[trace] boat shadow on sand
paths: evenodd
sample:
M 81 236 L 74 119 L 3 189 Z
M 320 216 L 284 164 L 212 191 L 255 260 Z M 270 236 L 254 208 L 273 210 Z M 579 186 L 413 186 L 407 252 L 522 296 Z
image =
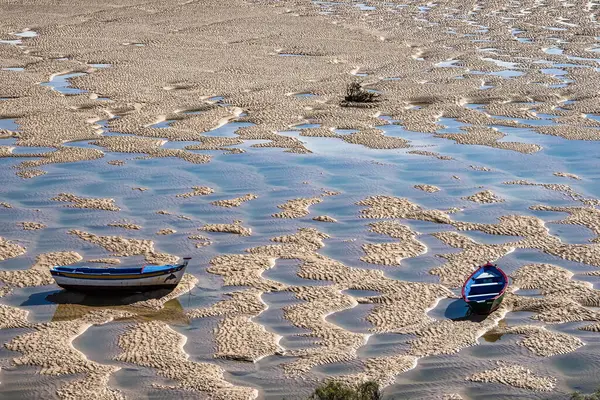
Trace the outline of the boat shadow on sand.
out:
M 177 297 L 165 302 L 162 308 L 158 309 L 146 306 L 143 302 L 154 299 L 158 300 L 169 294 L 173 290 L 161 289 L 149 292 L 123 294 L 111 293 L 106 294 L 77 292 L 64 290 L 33 294 L 23 305 L 55 304 L 57 307 L 52 318 L 52 322 L 73 320 L 84 316 L 95 311 L 104 310 L 126 311 L 134 315 L 120 320 L 136 321 L 140 322 L 149 321 L 162 321 L 170 324 L 181 325 L 189 325 L 189 318 Z
M 481 322 L 488 318 L 489 314 L 479 314 L 473 313 L 467 304 L 463 299 L 457 299 L 448 305 L 444 313 L 444 317 L 453 321 L 462 321 Z

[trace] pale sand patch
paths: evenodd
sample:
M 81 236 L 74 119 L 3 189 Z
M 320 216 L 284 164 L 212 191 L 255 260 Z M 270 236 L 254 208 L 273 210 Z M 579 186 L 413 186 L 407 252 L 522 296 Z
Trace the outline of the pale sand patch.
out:
M 109 322 L 115 318 L 126 317 L 128 313 L 120 313 L 113 311 L 102 310 L 91 313 L 83 318 L 71 321 L 55 322 L 33 325 L 34 331 L 16 337 L 4 345 L 7 349 L 24 354 L 11 360 L 16 365 L 29 365 L 41 367 L 40 374 L 47 375 L 61 375 L 84 374 L 85 378 L 63 385 L 57 392 L 58 396 L 63 399 L 93 398 L 98 399 L 124 399 L 123 395 L 108 387 L 109 376 L 120 368 L 115 366 L 103 365 L 89 360 L 79 351 L 72 346 L 72 341 L 93 325 L 101 325 Z
M 139 225 L 127 222 L 112 222 L 114 223 L 109 223 L 108 226 L 115 227 L 117 227 L 130 230 L 140 230 L 142 227 Z
M 17 224 L 20 226 L 21 226 L 23 230 L 39 230 L 43 229 L 47 227 L 46 225 L 42 223 L 30 222 L 21 222 Z
M 238 207 L 245 202 L 251 201 L 252 200 L 258 198 L 258 196 L 250 193 L 243 196 L 231 199 L 221 200 L 211 202 L 212 205 L 219 206 L 229 208 L 234 207 Z
M 189 234 L 188 239 L 197 241 L 196 244 L 196 248 L 199 248 L 211 245 L 212 243 L 208 237 L 201 235 L 190 235 Z
M 140 153 L 148 155 L 139 159 L 155 158 L 176 157 L 194 164 L 201 164 L 209 162 L 211 157 L 206 155 L 193 153 L 184 150 L 176 149 L 166 149 L 161 147 L 166 141 L 160 140 L 129 136 L 106 136 L 91 143 L 97 146 L 103 147 L 112 152 L 118 152 L 140 154 Z
M 302 358 L 284 367 L 289 375 L 305 374 L 314 366 L 321 364 L 354 359 L 358 348 L 364 344 L 366 336 L 349 332 L 325 320 L 326 315 L 357 305 L 353 298 L 341 292 L 345 289 L 377 290 L 390 295 L 385 298 L 377 296 L 363 301 L 375 303 L 375 309 L 368 318 L 375 326 L 377 331 L 410 331 L 431 321 L 424 311 L 440 298 L 452 294 L 441 286 L 397 281 L 385 277 L 381 271 L 349 268 L 338 262 L 314 253 L 323 246 L 323 240 L 329 236 L 311 228 L 302 228 L 296 234 L 272 238 L 279 244 L 255 247 L 247 250 L 251 255 L 236 255 L 220 256 L 213 259 L 209 271 L 223 276 L 227 285 L 246 285 L 263 290 L 289 290 L 305 302 L 284 308 L 285 316 L 296 326 L 311 330 L 311 335 L 320 340 L 318 349 L 297 350 L 288 354 Z M 273 265 L 272 258 L 295 258 L 303 261 L 298 274 L 302 278 L 334 281 L 335 286 L 299 287 L 286 287 L 280 283 L 266 281 L 259 276 L 262 272 Z M 212 315 L 245 314 L 258 314 L 265 308 L 260 299 L 260 292 L 255 289 L 231 295 L 231 299 L 220 302 L 204 310 L 194 310 L 192 317 Z
M 147 191 L 148 190 L 147 188 L 139 187 L 133 187 L 132 190 L 137 190 L 141 192 Z
M 544 252 L 567 260 L 579 262 L 591 265 L 600 265 L 600 245 L 596 244 L 566 244 L 561 242 L 559 238 L 550 235 L 542 220 L 535 217 L 515 215 L 501 216 L 498 224 L 484 224 L 461 222 L 454 222 L 453 225 L 459 230 L 478 230 L 488 234 L 520 236 L 525 238 L 517 242 L 509 243 L 515 248 L 525 248 L 538 249 Z
M 358 132 L 347 135 L 339 135 L 338 137 L 348 143 L 359 144 L 372 149 L 394 149 L 407 148 L 411 147 L 408 141 L 402 138 L 389 136 L 385 136 L 383 130 L 372 128 L 366 128 L 358 131 Z
M 12 292 L 12 288 L 8 286 L 0 286 L 0 298 L 4 297 L 11 293 Z
M 29 169 L 25 170 L 20 170 L 16 172 L 16 175 L 24 179 L 29 179 L 47 174 L 47 171 L 42 170 L 38 169 Z
M 14 258 L 25 253 L 26 252 L 26 248 L 19 245 L 11 242 L 1 237 L 0 238 L 0 261 L 2 261 L 10 258 Z
M 487 172 L 491 171 L 492 170 L 488 167 L 482 166 L 470 165 L 470 168 L 476 171 Z
M 238 148 L 233 148 L 228 146 L 245 143 L 244 141 L 238 138 L 222 137 L 201 136 L 195 139 L 202 144 L 184 146 L 186 150 L 217 150 L 224 151 L 224 154 L 240 154 L 245 153 L 245 150 Z
M 463 398 L 460 394 L 454 393 L 450 394 L 446 394 L 442 396 L 441 400 L 463 400 Z
M 5 202 L 0 202 L 0 207 L 7 208 L 12 208 L 12 207 L 9 203 Z
M 8 306 L 9 305 L 0 304 L 0 329 L 7 329 L 28 327 L 30 324 L 27 318 L 29 312 L 25 310 L 14 307 Z
M 388 218 L 409 219 L 429 221 L 439 223 L 448 224 L 452 222 L 446 213 L 439 210 L 426 210 L 405 198 L 401 198 L 389 196 L 371 196 L 355 204 L 362 206 L 367 206 L 368 208 L 361 211 L 361 217 L 379 219 Z
M 475 382 L 488 382 L 499 383 L 516 387 L 537 391 L 552 391 L 556 383 L 556 379 L 551 377 L 538 376 L 530 370 L 518 365 L 502 366 L 492 370 L 489 370 L 474 374 L 466 379 Z
M 501 257 L 517 248 L 525 248 L 538 249 L 547 253 L 569 260 L 594 265 L 600 265 L 600 246 L 596 244 L 589 245 L 567 244 L 562 243 L 557 237 L 550 235 L 542 220 L 536 217 L 513 215 L 499 217 L 499 224 L 484 224 L 456 221 L 452 221 L 447 213 L 437 210 L 426 210 L 404 198 L 385 196 L 372 196 L 356 204 L 370 206 L 365 210 L 361 211 L 362 216 L 368 218 L 399 218 L 419 220 L 450 224 L 459 230 L 477 230 L 490 234 L 525 237 L 515 242 L 495 245 L 483 245 L 451 232 L 440 232 L 433 234 L 439 239 L 454 247 L 460 247 L 465 250 L 457 254 L 443 255 L 449 262 L 432 270 L 432 274 L 439 275 L 445 284 L 456 287 L 460 287 L 466 278 L 475 267 L 484 263 Z
M 581 178 L 575 174 L 563 172 L 554 172 L 553 175 L 555 176 L 568 178 L 576 180 L 581 180 Z
M 40 286 L 52 284 L 54 281 L 50 273 L 49 269 L 54 266 L 67 265 L 75 263 L 83 259 L 77 252 L 51 252 L 37 256 L 35 264 L 26 270 L 0 270 L 0 280 L 9 286 L 18 287 L 23 287 Z
M 595 243 L 600 243 L 600 210 L 593 207 L 559 207 L 540 205 L 530 206 L 531 210 L 541 211 L 564 212 L 570 215 L 566 218 L 560 221 L 556 221 L 553 223 L 577 225 L 586 227 L 595 233 L 598 237 L 597 238 L 590 240 Z
M 344 309 L 354 307 L 356 303 L 351 296 L 346 295 L 341 292 L 341 287 L 335 286 L 315 286 L 289 287 L 290 291 L 296 294 L 297 298 L 305 302 L 285 307 L 284 312 L 285 318 L 297 326 L 311 331 L 309 336 L 317 338 L 319 346 L 315 348 L 294 350 L 287 352 L 291 356 L 300 358 L 283 366 L 285 372 L 292 376 L 305 374 L 312 368 L 317 365 L 347 361 L 356 358 L 356 350 L 365 343 L 365 335 L 350 332 L 326 321 L 325 316 Z
M 60 193 L 59 195 L 50 200 L 61 202 L 67 202 L 72 204 L 65 206 L 71 208 L 94 209 L 110 211 L 120 211 L 120 208 L 115 205 L 115 199 L 97 198 L 89 198 L 79 197 L 75 195 L 71 194 L 64 193 Z
M 426 156 L 433 157 L 442 160 L 453 160 L 455 159 L 449 156 L 440 155 L 439 153 L 429 151 L 417 150 L 412 150 L 407 152 L 409 154 L 421 155 Z
M 535 153 L 541 150 L 541 146 L 534 144 L 515 142 L 503 142 L 499 141 L 507 135 L 493 128 L 482 126 L 468 126 L 459 128 L 464 132 L 460 133 L 437 134 L 434 136 L 454 140 L 457 144 L 480 145 L 509 150 L 527 154 Z
M 424 191 L 424 192 L 433 193 L 440 191 L 440 188 L 436 186 L 424 184 L 419 184 L 412 186 L 416 189 Z
M 506 201 L 496 195 L 490 190 L 486 190 L 474 194 L 470 196 L 462 197 L 462 199 L 478 203 L 485 203 L 489 204 L 494 203 L 501 203 Z
M 350 268 L 341 263 L 316 253 L 319 248 L 323 247 L 323 240 L 329 236 L 314 229 L 305 229 L 299 229 L 296 234 L 274 238 L 272 240 L 284 244 L 279 245 L 261 246 L 246 250 L 253 254 L 260 254 L 277 258 L 292 258 L 303 260 L 297 276 L 307 279 L 333 281 L 339 289 L 375 290 L 383 295 L 361 299 L 361 302 L 374 304 L 375 308 L 366 319 L 374 325 L 373 330 L 379 332 L 412 332 L 432 320 L 426 314 L 426 310 L 437 302 L 439 298 L 452 296 L 451 292 L 440 285 L 406 282 L 386 278 L 382 271 Z M 335 300 L 343 303 L 350 301 L 344 297 L 332 294 Z M 288 290 L 297 290 L 293 288 Z
M 78 162 L 88 160 L 95 160 L 104 157 L 104 153 L 102 151 L 95 149 L 90 149 L 75 147 L 59 147 L 56 151 L 45 153 L 36 154 L 35 157 L 40 157 L 40 160 L 30 160 L 21 162 L 16 168 L 33 168 L 56 163 L 65 163 Z M 31 157 L 31 154 L 25 154 L 21 157 Z
M 595 206 L 600 205 L 600 200 L 587 198 L 573 190 L 569 185 L 561 184 L 550 184 L 538 183 L 530 182 L 526 180 L 517 180 L 513 181 L 502 182 L 503 184 L 510 185 L 514 185 L 533 186 L 542 187 L 549 190 L 560 192 L 573 200 L 582 202 L 585 205 L 591 206 Z
M 567 298 L 574 300 L 585 306 L 594 307 L 600 307 L 600 291 L 593 288 L 593 286 L 590 282 L 578 281 L 572 279 L 573 273 L 561 267 L 549 264 L 528 264 L 518 269 L 512 276 L 514 285 L 524 289 L 539 289 L 541 294 L 548 297 Z
M 364 244 L 362 248 L 366 255 L 360 258 L 362 261 L 373 264 L 390 265 L 400 265 L 402 259 L 415 257 L 426 252 L 427 247 L 416 239 L 416 235 L 410 228 L 395 221 L 384 221 L 370 224 L 371 231 L 386 235 L 400 240 L 400 242 L 392 243 Z
M 298 218 L 303 217 L 309 214 L 309 206 L 320 203 L 323 201 L 321 198 L 316 197 L 314 198 L 300 198 L 289 200 L 285 203 L 276 207 L 281 208 L 284 212 L 272 214 L 273 217 L 280 218 Z
M 340 380 L 350 385 L 355 385 L 358 383 L 369 381 L 375 381 L 379 383 L 380 387 L 385 387 L 394 383 L 396 376 L 415 367 L 417 363 L 417 357 L 406 355 L 396 355 L 388 357 L 376 357 L 361 361 L 364 366 L 364 371 L 357 374 L 341 377 Z
M 162 229 L 156 232 L 157 235 L 170 235 L 176 233 L 176 230 L 168 228 L 164 228 L 166 229 Z
M 189 310 L 188 314 L 190 318 L 202 318 L 211 316 L 234 315 L 242 315 L 255 316 L 261 313 L 266 307 L 265 303 L 261 300 L 262 291 L 254 289 L 249 289 L 249 290 L 227 293 L 225 299 L 205 308 Z
M 218 232 L 236 234 L 242 236 L 251 236 L 251 228 L 247 228 L 243 226 L 241 221 L 235 221 L 231 224 L 207 224 L 200 228 L 199 230 L 211 232 Z
M 321 195 L 323 197 L 336 196 L 342 193 L 338 191 L 327 190 L 323 189 L 322 188 L 323 192 Z
M 209 187 L 199 186 L 194 186 L 193 188 L 192 186 L 192 191 L 187 193 L 177 194 L 176 197 L 187 198 L 197 196 L 203 196 L 211 194 L 215 191 L 213 189 Z
M 422 357 L 445 354 L 454 354 L 466 347 L 477 345 L 478 338 L 497 325 L 509 309 L 503 304 L 498 310 L 493 313 L 487 318 L 480 322 L 443 320 L 434 322 L 416 331 L 417 339 L 410 341 L 410 347 L 408 354 L 418 357 Z
M 334 218 L 326 215 L 321 215 L 323 216 L 317 216 L 312 219 L 315 221 L 321 222 L 325 222 L 334 223 L 338 221 Z
M 449 393 L 451 394 L 446 394 L 442 396 L 441 400 L 463 400 L 463 398 L 460 394 L 456 393 Z
M 126 164 L 126 162 L 122 160 L 112 160 L 107 162 L 109 165 L 118 166 L 122 166 Z
M 154 249 L 154 245 L 153 241 L 144 239 L 129 239 L 118 236 L 100 236 L 77 230 L 70 230 L 68 233 L 76 236 L 83 240 L 100 246 L 110 252 L 115 256 L 120 257 L 127 257 L 137 255 L 144 255 L 147 262 L 154 264 L 174 264 L 180 257 L 163 253 L 157 253 Z
M 134 303 L 130 306 L 137 307 L 143 307 L 151 309 L 156 310 L 163 308 L 166 303 L 183 295 L 191 291 L 198 283 L 198 279 L 191 274 L 185 273 L 176 288 L 164 296 L 159 298 L 152 298 Z
M 156 369 L 159 375 L 177 381 L 175 388 L 208 393 L 213 399 L 224 400 L 244 400 L 257 398 L 258 393 L 256 389 L 245 387 L 237 387 L 226 381 L 224 377 L 224 370 L 217 365 L 190 361 L 183 348 L 186 341 L 186 337 L 176 332 L 164 323 L 155 321 L 138 324 L 119 337 L 119 346 L 123 351 L 116 360 Z
M 564 297 L 562 298 L 551 296 L 544 298 L 534 298 L 523 296 L 512 295 L 504 301 L 511 305 L 513 311 L 524 311 L 536 313 L 531 319 L 540 320 L 551 324 L 558 323 L 588 321 L 600 321 L 600 312 L 596 311 L 592 308 L 586 307 L 574 300 Z
M 233 254 L 228 255 L 220 255 L 210 260 L 210 267 L 206 270 L 211 273 L 223 276 L 224 284 L 228 286 L 248 286 L 265 291 L 271 291 L 284 290 L 286 285 L 270 280 L 264 278 L 260 275 L 266 270 L 272 268 L 275 264 L 274 259 L 268 256 L 252 254 L 243 254 L 239 255 Z
M 560 354 L 567 354 L 585 345 L 580 339 L 574 336 L 562 333 L 550 331 L 541 326 L 528 325 L 530 326 L 519 326 L 501 329 L 504 333 L 525 335 L 525 338 L 518 343 L 527 348 L 534 353 L 540 356 L 549 357 Z
M 251 321 L 248 316 L 238 315 L 233 316 L 225 316 L 219 323 L 215 335 L 215 339 L 217 346 L 214 357 L 242 361 L 255 362 L 266 356 L 276 354 L 283 355 L 283 349 L 277 344 L 279 336 L 266 330 L 263 326 Z
M 587 325 L 579 328 L 581 330 L 595 332 L 600 332 L 600 323 L 596 323 L 596 324 Z
M 376 332 L 395 332 L 402 333 L 413 332 L 431 321 L 431 318 L 425 313 L 429 308 L 436 304 L 439 299 L 453 296 L 449 290 L 440 285 L 400 281 L 388 278 L 380 270 L 366 270 L 348 267 L 339 262 L 320 255 L 316 254 L 310 257 L 304 256 L 297 256 L 305 259 L 300 268 L 298 275 L 303 278 L 307 279 L 332 281 L 340 287 L 345 289 L 370 290 L 381 292 L 380 296 L 369 297 L 360 299 L 360 303 L 374 304 L 375 307 L 366 319 L 375 326 L 371 329 Z
M 430 273 L 440 277 L 440 282 L 451 287 L 461 287 L 467 277 L 479 266 L 486 262 L 498 259 L 513 251 L 515 245 L 511 243 L 503 244 L 481 244 L 476 242 L 462 234 L 450 231 L 438 232 L 431 235 L 450 246 L 463 249 L 461 252 L 455 253 L 442 254 L 437 256 L 445 259 L 446 263 L 432 269 Z
M 98 259 L 93 259 L 86 261 L 89 263 L 96 263 L 105 264 L 116 265 L 121 263 L 121 261 L 120 259 L 112 258 L 100 258 Z
M 250 253 L 275 258 L 295 258 L 302 259 L 306 256 L 310 256 L 311 253 L 324 246 L 323 239 L 331 237 L 313 228 L 300 228 L 294 235 L 286 235 L 272 238 L 271 241 L 283 244 L 259 246 L 245 250 Z
M 561 125 L 549 126 L 539 126 L 534 129 L 539 133 L 547 135 L 558 136 L 568 140 L 579 140 L 596 141 L 600 140 L 600 133 L 597 128 L 585 127 L 573 125 L 567 125 L 559 124 Z

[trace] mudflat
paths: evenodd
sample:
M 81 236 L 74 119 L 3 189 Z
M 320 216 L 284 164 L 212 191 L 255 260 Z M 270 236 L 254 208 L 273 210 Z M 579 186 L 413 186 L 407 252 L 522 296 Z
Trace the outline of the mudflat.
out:
M 600 363 L 600 174 L 598 166 L 600 131 L 600 45 L 596 3 L 530 0 L 481 2 L 256 0 L 65 2 L 0 1 L 0 343 L 0 398 L 115 399 L 161 398 L 264 399 L 305 399 L 324 378 L 353 383 L 376 379 L 390 398 L 473 399 L 485 398 L 562 399 L 574 391 L 595 391 Z M 98 267 L 174 263 L 186 255 L 194 258 L 179 286 L 170 293 L 137 294 L 119 298 L 64 292 L 55 285 L 48 269 L 54 265 L 90 264 Z M 476 266 L 493 260 L 512 278 L 502 307 L 487 317 L 470 316 L 459 289 Z M 369 103 L 346 99 L 346 90 L 353 81 L 374 98 Z

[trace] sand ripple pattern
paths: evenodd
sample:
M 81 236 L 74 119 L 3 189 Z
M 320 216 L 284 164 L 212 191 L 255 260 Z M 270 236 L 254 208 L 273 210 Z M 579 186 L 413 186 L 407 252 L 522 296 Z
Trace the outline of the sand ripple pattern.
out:
M 320 203 L 323 201 L 321 198 L 316 197 L 312 198 L 300 198 L 289 200 L 284 204 L 277 207 L 285 211 L 271 215 L 277 218 L 298 218 L 303 217 L 309 214 L 309 206 Z
M 32 365 L 41 367 L 40 373 L 50 375 L 84 374 L 84 378 L 64 385 L 58 391 L 59 398 L 66 399 L 96 398 L 101 399 L 125 399 L 120 393 L 108 387 L 109 375 L 119 369 L 118 367 L 103 365 L 89 360 L 71 345 L 72 340 L 80 335 L 91 325 L 99 325 L 107 323 L 117 316 L 126 317 L 127 313 L 117 313 L 104 310 L 92 313 L 83 318 L 71 321 L 61 322 L 52 322 L 33 326 L 36 331 L 18 336 L 5 345 L 10 350 L 24 354 L 13 359 L 13 363 L 17 365 Z
M 121 257 L 127 257 L 137 255 L 144 255 L 145 259 L 150 263 L 157 264 L 171 264 L 177 261 L 179 257 L 163 253 L 157 253 L 154 249 L 154 245 L 153 241 L 144 239 L 128 239 L 118 236 L 100 236 L 77 230 L 72 230 L 68 233 L 78 237 L 83 240 L 100 246 L 113 253 L 114 256 Z
M 467 379 L 476 382 L 493 382 L 536 391 L 551 391 L 555 385 L 556 379 L 537 375 L 528 369 L 517 365 L 513 365 L 511 366 L 504 366 L 491 370 L 484 371 L 473 375 Z
M 88 198 L 79 197 L 75 195 L 66 193 L 62 193 L 50 200 L 54 201 L 72 203 L 65 207 L 76 208 L 94 209 L 110 211 L 120 211 L 120 208 L 115 205 L 115 199 Z
M 190 361 L 183 348 L 187 339 L 173 330 L 166 324 L 156 321 L 139 324 L 129 330 L 119 338 L 119 345 L 124 352 L 117 357 L 118 361 L 126 362 L 156 369 L 161 376 L 178 381 L 175 387 L 209 394 L 212 398 L 222 400 L 242 400 L 253 399 L 257 397 L 257 390 L 246 387 L 235 387 L 224 379 L 222 368 L 213 364 Z

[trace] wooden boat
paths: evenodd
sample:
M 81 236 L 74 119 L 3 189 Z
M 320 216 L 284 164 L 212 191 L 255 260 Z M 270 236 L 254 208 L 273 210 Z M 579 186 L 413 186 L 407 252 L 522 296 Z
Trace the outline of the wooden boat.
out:
M 141 292 L 162 289 L 174 289 L 180 281 L 191 258 L 185 258 L 181 265 L 148 265 L 140 267 L 112 268 L 103 268 L 56 266 L 51 268 L 50 272 L 57 284 L 64 289 L 87 292 L 94 291 Z
M 465 282 L 462 289 L 462 297 L 472 311 L 477 314 L 488 314 L 496 310 L 502 302 L 509 282 L 505 273 L 499 268 L 495 264 L 487 263 L 473 272 Z

